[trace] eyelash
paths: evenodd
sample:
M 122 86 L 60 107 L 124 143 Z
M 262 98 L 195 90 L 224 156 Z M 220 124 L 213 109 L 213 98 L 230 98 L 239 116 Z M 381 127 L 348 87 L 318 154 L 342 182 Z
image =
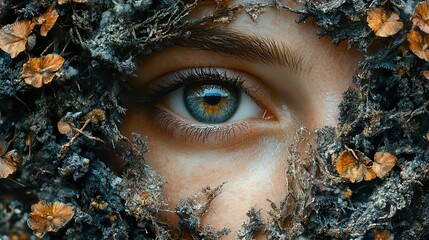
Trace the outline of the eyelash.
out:
M 174 136 L 178 139 L 186 141 L 207 143 L 212 142 L 218 143 L 225 142 L 229 142 L 238 136 L 242 137 L 252 129 L 253 123 L 248 121 L 243 121 L 213 125 L 199 124 L 194 124 L 187 122 L 180 117 L 163 108 L 159 103 L 164 96 L 180 88 L 192 83 L 204 81 L 210 81 L 225 82 L 236 86 L 253 100 L 256 104 L 261 105 L 255 95 L 258 90 L 256 86 L 244 86 L 245 78 L 240 74 L 232 71 L 219 69 L 211 67 L 197 67 L 181 70 L 175 73 L 164 75 L 145 88 L 143 96 L 139 102 L 153 110 L 154 122 L 163 129 L 170 136 Z
M 197 142 L 201 142 L 205 143 L 210 141 L 219 142 L 228 142 L 234 138 L 238 135 L 242 135 L 248 130 L 249 130 L 252 124 L 248 122 L 244 122 L 220 125 L 213 125 L 207 126 L 190 124 L 181 119 L 174 116 L 170 113 L 164 110 L 160 109 L 156 109 L 155 120 L 160 126 L 164 127 L 166 132 L 171 136 L 176 136 L 180 139 L 186 141 Z
M 203 68 L 197 67 L 179 71 L 179 72 L 168 75 L 171 79 L 163 81 L 162 79 L 167 77 L 165 76 L 160 78 L 161 80 L 156 82 L 158 83 L 149 86 L 146 90 L 143 99 L 142 97 L 140 103 L 152 106 L 156 104 L 166 95 L 180 88 L 189 84 L 202 81 L 207 82 L 215 80 L 218 82 L 225 82 L 233 85 L 237 87 L 246 94 L 254 101 L 259 105 L 261 105 L 259 101 L 254 96 L 257 89 L 252 88 L 243 86 L 244 82 L 243 76 L 237 73 L 228 73 L 212 67 L 207 67 Z

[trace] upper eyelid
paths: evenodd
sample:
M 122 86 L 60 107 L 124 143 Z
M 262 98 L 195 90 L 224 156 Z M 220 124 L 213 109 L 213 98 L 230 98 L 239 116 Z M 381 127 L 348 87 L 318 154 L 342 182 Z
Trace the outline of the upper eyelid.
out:
M 188 68 L 165 74 L 148 83 L 143 89 L 143 96 L 140 100 L 143 104 L 147 103 L 151 104 L 158 101 L 163 96 L 173 91 L 190 83 L 204 80 L 194 79 L 186 79 L 192 77 L 194 78 L 201 77 L 213 78 L 205 80 L 220 80 L 224 82 L 232 84 L 236 86 L 245 93 L 255 102 L 259 105 L 263 105 L 259 99 L 255 96 L 258 89 L 258 87 L 254 85 L 246 84 L 245 74 L 232 70 L 220 67 L 195 67 L 193 68 Z M 167 80 L 162 80 L 169 77 L 173 79 Z

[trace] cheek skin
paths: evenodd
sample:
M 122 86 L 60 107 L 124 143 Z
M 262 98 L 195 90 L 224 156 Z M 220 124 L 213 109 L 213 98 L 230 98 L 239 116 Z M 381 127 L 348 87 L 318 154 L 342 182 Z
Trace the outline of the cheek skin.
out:
M 149 130 L 147 139 L 150 151 L 145 156 L 146 161 L 163 176 L 169 182 L 165 185 L 164 194 L 168 201 L 170 210 L 174 210 L 174 206 L 179 203 L 181 198 L 189 197 L 201 191 L 202 187 L 206 186 L 215 187 L 225 182 L 221 194 L 212 202 L 210 211 L 203 219 L 203 224 L 210 224 L 219 229 L 227 227 L 233 231 L 226 239 L 233 238 L 243 223 L 247 219 L 245 214 L 250 208 L 263 209 L 262 214 L 267 219 L 267 211 L 270 207 L 269 199 L 278 205 L 286 194 L 285 186 L 284 162 L 288 156 L 287 147 L 290 140 L 287 133 L 274 137 L 264 137 L 252 140 L 229 149 L 224 149 L 208 151 L 191 149 L 187 147 L 179 147 L 172 141 L 164 140 L 160 133 L 155 130 Z M 138 122 L 144 126 L 144 118 L 134 115 L 124 126 L 132 126 Z M 178 219 L 175 214 L 163 214 L 171 224 L 177 225 Z M 138 130 L 125 128 L 126 135 Z

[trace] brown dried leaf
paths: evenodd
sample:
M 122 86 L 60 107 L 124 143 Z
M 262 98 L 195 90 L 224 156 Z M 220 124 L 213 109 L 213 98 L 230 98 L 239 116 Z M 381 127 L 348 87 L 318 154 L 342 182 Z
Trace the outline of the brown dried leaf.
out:
M 0 139 L 0 156 L 3 156 L 6 152 L 8 148 L 8 144 L 9 146 L 8 142 L 3 139 Z
M 101 121 L 104 121 L 106 119 L 104 111 L 100 109 L 95 109 L 93 110 L 87 114 L 85 118 L 87 119 L 91 119 L 91 122 L 95 123 L 93 124 L 97 124 Z
M 11 174 L 12 174 L 16 171 L 16 167 L 18 163 L 19 159 L 19 157 L 16 151 L 15 150 L 11 150 L 3 156 L 0 156 L 0 178 L 6 178 Z
M 52 28 L 56 22 L 59 16 L 58 12 L 57 11 L 54 6 L 50 6 L 52 7 L 49 7 L 45 13 L 44 13 L 36 20 L 37 24 L 41 25 L 40 32 L 40 33 L 42 36 L 46 36 L 47 34 Z
M 71 220 L 74 215 L 74 208 L 60 202 L 55 202 L 51 203 L 47 202 L 40 202 L 36 204 L 33 204 L 31 208 L 32 210 L 27 221 L 28 226 L 33 230 L 33 233 L 36 237 L 41 238 L 48 232 L 56 232 L 62 227 L 69 221 Z
M 8 235 L 8 239 L 11 240 L 31 240 L 31 239 L 30 235 L 24 232 L 18 232 L 12 231 L 14 232 L 9 232 Z
M 397 160 L 395 156 L 387 152 L 377 152 L 374 157 L 375 162 L 373 163 L 372 168 L 372 169 L 379 178 L 382 178 L 387 175 L 396 163 Z
M 412 20 L 414 25 L 418 26 L 420 30 L 424 32 L 429 34 L 429 7 L 427 2 L 422 2 L 418 4 L 418 5 L 415 17 Z
M 371 167 L 365 166 L 365 169 L 363 169 L 364 180 L 367 181 L 369 181 L 374 179 L 378 176 L 376 174 Z
M 403 28 L 403 24 L 400 19 L 398 14 L 394 13 L 396 12 L 386 13 L 383 9 L 375 8 L 369 11 L 367 15 L 367 22 L 369 27 L 374 31 L 376 36 L 383 37 L 387 37 L 391 36 L 395 34 L 401 29 Z
M 337 171 L 343 179 L 344 178 L 349 179 L 352 183 L 359 182 L 363 180 L 369 181 L 375 178 L 376 174 L 372 170 L 371 168 L 366 166 L 363 162 L 358 159 L 356 159 L 350 150 L 344 150 L 340 155 L 337 162 Z
M 92 201 L 90 205 L 94 208 L 100 210 L 104 210 L 109 204 L 106 202 L 101 200 L 101 196 L 97 196 L 95 200 L 93 201 Z
M 350 199 L 351 198 L 353 194 L 352 190 L 348 189 L 347 188 L 344 192 L 344 196 L 346 199 Z
M 72 125 L 68 123 L 63 121 L 59 121 L 57 124 L 57 127 L 60 133 L 63 134 L 68 134 L 72 132 L 73 128 L 73 126 Z
M 340 155 L 337 162 L 337 172 L 342 176 L 347 175 L 351 168 L 352 170 L 356 165 L 357 159 L 355 159 L 355 158 L 350 151 L 346 150 L 340 154 Z
M 0 30 L 0 48 L 4 51 L 8 53 L 13 59 L 20 53 L 26 49 L 26 45 L 28 40 L 28 37 L 34 27 L 35 24 L 28 20 L 23 20 L 7 25 L 3 26 Z
M 421 73 L 420 74 L 428 80 L 429 80 L 429 70 L 424 70 L 426 71 L 421 71 Z
M 85 3 L 89 0 L 57 0 L 58 4 L 63 5 L 61 4 L 65 4 L 69 2 L 81 3 Z
M 412 30 L 408 33 L 407 38 L 408 41 L 410 45 L 409 47 L 412 52 L 418 57 L 427 61 L 429 61 L 429 49 L 428 51 L 429 43 L 429 37 L 427 37 L 425 33 L 423 37 L 420 33 L 420 32 Z
M 386 230 L 381 230 L 383 231 L 376 229 L 374 231 L 374 240 L 392 240 L 394 239 L 392 235 Z
M 43 84 L 47 84 L 51 82 L 54 77 L 56 72 L 60 69 L 64 62 L 64 58 L 57 54 L 47 54 L 49 55 L 39 58 L 30 58 L 23 66 L 22 76 L 27 84 L 29 84 L 39 89 Z

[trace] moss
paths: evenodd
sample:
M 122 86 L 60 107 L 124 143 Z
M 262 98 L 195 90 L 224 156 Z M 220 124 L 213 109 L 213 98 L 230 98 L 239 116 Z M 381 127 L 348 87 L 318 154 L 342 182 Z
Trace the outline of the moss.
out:
M 134 239 L 171 238 L 175 233 L 155 215 L 166 207 L 162 195 L 163 179 L 145 164 L 143 154 L 147 149 L 143 139 L 136 135 L 131 141 L 122 136 L 119 129 L 125 110 L 121 95 L 127 91 L 127 80 L 135 76 L 137 57 L 149 54 L 186 37 L 188 26 L 196 24 L 228 23 L 233 17 L 238 8 L 246 8 L 255 19 L 268 7 L 285 8 L 300 14 L 299 22 L 312 17 L 319 27 L 318 34 L 329 36 L 335 44 L 344 41 L 366 54 L 354 79 L 356 88 L 345 93 L 341 106 L 340 123 L 336 129 L 326 128 L 316 131 L 318 147 L 310 147 L 309 156 L 301 156 L 298 150 L 310 133 L 304 129 L 299 130 L 295 143 L 291 145 L 291 161 L 298 163 L 288 168 L 297 181 L 290 182 L 289 189 L 294 194 L 286 196 L 281 206 L 273 206 L 270 220 L 264 224 L 257 210 L 248 211 L 249 220 L 238 234 L 242 238 L 254 236 L 255 232 L 266 232 L 270 239 L 305 237 L 310 239 L 333 238 L 359 239 L 372 236 L 374 229 L 387 229 L 398 239 L 428 238 L 428 165 L 429 161 L 428 144 L 423 137 L 429 130 L 429 83 L 419 72 L 429 69 L 429 63 L 403 50 L 407 48 L 406 35 L 412 27 L 410 15 L 414 12 L 416 1 L 304 1 L 305 8 L 292 10 L 276 1 L 267 5 L 242 6 L 232 9 L 217 9 L 213 14 L 195 22 L 187 22 L 182 18 L 196 6 L 192 3 L 187 4 L 177 1 L 112 1 L 90 0 L 86 4 L 72 3 L 57 6 L 60 18 L 46 38 L 37 35 L 34 47 L 27 51 L 29 56 L 38 56 L 43 53 L 60 53 L 66 59 L 61 75 L 48 86 L 41 89 L 34 89 L 24 83 L 21 76 L 22 66 L 27 59 L 27 54 L 22 53 L 12 60 L 6 53 L 0 53 L 0 134 L 12 142 L 10 148 L 17 150 L 22 157 L 18 170 L 10 179 L 0 179 L 0 237 L 5 238 L 12 232 L 31 232 L 25 223 L 32 203 L 41 200 L 67 202 L 76 207 L 76 216 L 58 233 L 46 235 L 46 239 L 64 238 L 68 239 L 93 238 Z M 335 171 L 336 158 L 346 145 L 371 157 L 377 151 L 389 151 L 398 157 L 397 165 L 386 179 L 352 184 L 339 178 Z M 220 188 L 203 190 L 198 197 L 185 200 L 175 208 L 180 218 L 180 230 L 196 238 L 214 239 L 228 234 L 228 230 L 201 225 L 201 219 L 208 209 L 210 202 L 220 192 Z M 383 39 L 375 37 L 366 23 L 366 11 L 374 7 L 396 11 L 404 23 L 404 28 L 393 36 Z M 54 1 L 0 1 L 0 25 L 10 24 L 18 20 L 35 18 L 45 11 Z M 107 118 L 99 123 L 89 123 L 84 132 L 104 140 L 106 145 L 82 136 L 77 138 L 66 152 L 59 154 L 63 145 L 73 137 L 58 133 L 56 125 L 60 119 L 66 119 L 79 127 L 83 126 L 86 114 L 95 109 L 102 109 Z M 104 210 L 96 209 L 90 205 L 98 196 L 109 205 Z M 120 167 L 107 166 L 112 155 L 123 160 Z M 345 198 L 343 192 L 349 188 L 354 193 L 350 199 Z M 209 200 L 202 203 L 196 200 L 203 195 Z

